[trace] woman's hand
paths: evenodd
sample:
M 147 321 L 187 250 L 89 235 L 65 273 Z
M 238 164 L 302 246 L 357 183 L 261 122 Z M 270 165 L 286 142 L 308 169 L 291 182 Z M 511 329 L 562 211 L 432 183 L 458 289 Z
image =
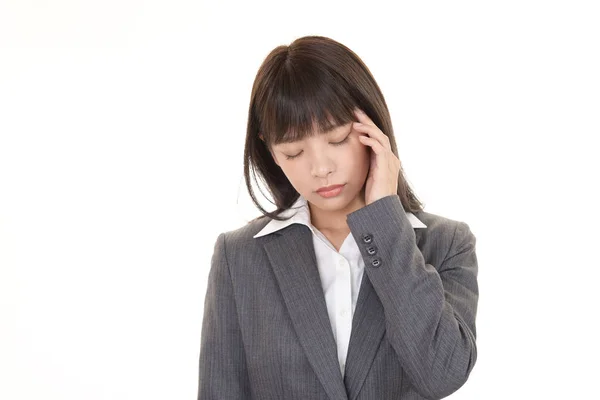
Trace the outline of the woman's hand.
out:
M 365 188 L 365 203 L 368 205 L 384 197 L 397 194 L 398 184 L 398 179 L 400 168 L 400 161 L 392 151 L 388 137 L 384 134 L 362 110 L 356 109 L 355 112 L 359 122 L 352 123 L 355 130 L 366 133 L 366 135 L 359 136 L 359 141 L 365 145 L 371 147 L 370 169 Z

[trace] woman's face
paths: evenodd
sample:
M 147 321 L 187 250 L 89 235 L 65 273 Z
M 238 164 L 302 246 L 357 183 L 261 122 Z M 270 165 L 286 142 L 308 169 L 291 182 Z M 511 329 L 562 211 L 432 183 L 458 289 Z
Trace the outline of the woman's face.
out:
M 338 127 L 326 134 L 320 133 L 297 142 L 283 143 L 272 146 L 271 152 L 275 161 L 280 167 L 294 188 L 310 203 L 322 210 L 331 211 L 355 208 L 358 203 L 364 205 L 364 194 L 362 190 L 369 172 L 370 158 L 370 148 L 359 141 L 358 137 L 364 134 L 353 129 L 352 122 Z M 320 187 L 344 184 L 341 194 L 330 198 L 324 198 L 316 192 Z

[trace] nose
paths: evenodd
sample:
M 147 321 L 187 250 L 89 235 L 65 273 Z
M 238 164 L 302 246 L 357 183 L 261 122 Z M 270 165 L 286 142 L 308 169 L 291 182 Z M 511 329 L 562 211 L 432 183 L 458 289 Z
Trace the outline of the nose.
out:
M 325 152 L 321 152 L 315 155 L 312 164 L 312 173 L 313 177 L 318 178 L 324 178 L 333 172 L 335 168 L 333 160 Z

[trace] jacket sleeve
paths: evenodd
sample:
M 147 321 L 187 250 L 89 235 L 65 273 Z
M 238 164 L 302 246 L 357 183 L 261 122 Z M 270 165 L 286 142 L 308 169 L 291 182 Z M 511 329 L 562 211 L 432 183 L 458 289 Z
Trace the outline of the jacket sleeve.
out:
M 475 322 L 478 299 L 478 267 L 475 249 L 476 239 L 465 222 L 455 222 L 455 227 L 448 229 L 448 234 L 431 238 L 440 252 L 446 253 L 437 270 L 433 265 L 425 264 L 423 256 L 416 243 L 414 231 L 397 195 L 389 195 L 347 215 L 347 222 L 360 249 L 365 263 L 365 271 L 383 306 L 386 322 L 386 334 L 413 386 L 427 399 L 440 399 L 453 393 L 465 383 L 476 361 L 477 355 Z
M 199 362 L 199 375 L 198 400 L 229 399 L 251 399 L 250 389 L 244 349 L 238 319 L 231 278 L 226 256 L 225 237 L 222 232 L 216 240 L 209 273 L 204 305 Z

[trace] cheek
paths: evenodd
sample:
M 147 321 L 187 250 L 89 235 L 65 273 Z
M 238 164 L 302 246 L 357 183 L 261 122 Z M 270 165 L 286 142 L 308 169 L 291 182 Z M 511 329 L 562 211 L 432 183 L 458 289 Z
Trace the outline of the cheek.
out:
M 357 141 L 357 147 L 353 148 L 353 156 L 356 161 L 357 164 L 362 165 L 366 163 L 370 160 L 370 151 L 371 151 L 369 146 L 363 144 L 356 139 Z
M 299 185 L 300 187 L 303 181 L 308 174 L 303 168 L 298 165 L 296 165 L 297 163 L 293 165 L 283 162 L 281 169 L 286 177 L 294 187 L 295 186 L 297 190 Z

